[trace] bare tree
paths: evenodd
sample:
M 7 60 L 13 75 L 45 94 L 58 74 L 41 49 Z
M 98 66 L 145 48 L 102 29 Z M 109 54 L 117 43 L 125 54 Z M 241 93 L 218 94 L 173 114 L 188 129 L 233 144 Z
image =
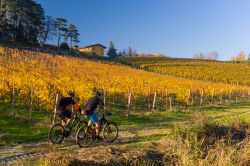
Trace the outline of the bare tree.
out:
M 51 40 L 53 37 L 54 36 L 56 35 L 56 30 L 54 22 L 54 19 L 50 16 L 46 16 L 44 23 L 43 29 L 41 29 L 40 36 L 41 47 L 43 47 L 45 43 L 47 40 Z
M 218 52 L 214 51 L 212 52 L 211 52 L 206 55 L 206 59 L 213 60 L 217 60 L 219 56 Z
M 204 53 L 200 52 L 199 53 L 195 53 L 193 57 L 193 59 L 205 59 L 205 57 Z

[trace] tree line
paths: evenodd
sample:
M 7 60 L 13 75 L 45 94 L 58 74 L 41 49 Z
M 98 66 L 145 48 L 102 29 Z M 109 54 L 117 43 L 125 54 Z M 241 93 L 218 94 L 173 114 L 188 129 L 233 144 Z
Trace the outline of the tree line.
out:
M 115 47 L 115 45 L 113 41 L 110 41 L 109 46 L 107 53 L 107 56 L 111 58 L 115 58 L 121 56 L 137 56 L 136 50 L 133 50 L 131 46 L 129 46 L 127 50 L 125 49 L 121 50 L 123 51 L 118 51 Z
M 60 46 L 63 37 L 64 44 L 70 43 L 70 49 L 79 42 L 79 33 L 75 25 L 71 24 L 68 25 L 68 21 L 63 18 L 55 18 L 55 19 L 51 16 L 45 16 L 45 12 L 42 6 L 33 0 L 0 0 L 0 37 L 1 41 L 7 41 L 17 43 L 21 43 L 34 46 L 39 46 L 43 47 L 48 40 L 53 40 L 55 37 L 57 40 L 57 44 L 59 50 Z
M 140 52 L 141 53 L 137 53 L 135 49 L 134 49 L 130 46 L 126 49 L 121 50 L 123 51 L 118 51 L 115 47 L 115 45 L 113 41 L 110 41 L 109 46 L 107 53 L 107 56 L 111 58 L 115 58 L 121 56 L 136 57 L 134 56 L 139 57 L 168 57 L 160 53 L 156 53 L 152 54 Z

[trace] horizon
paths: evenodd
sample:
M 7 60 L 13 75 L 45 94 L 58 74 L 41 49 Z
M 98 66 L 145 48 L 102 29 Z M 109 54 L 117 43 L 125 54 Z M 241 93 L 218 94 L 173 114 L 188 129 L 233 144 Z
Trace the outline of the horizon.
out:
M 175 58 L 191 58 L 196 53 L 202 52 L 206 54 L 215 51 L 219 53 L 219 60 L 228 60 L 242 51 L 248 56 L 250 50 L 248 47 L 248 39 L 250 36 L 250 23 L 247 18 L 250 18 L 250 11 L 247 10 L 250 5 L 250 1 L 244 0 L 240 1 L 230 0 L 222 0 L 220 1 L 212 0 L 208 2 L 202 2 L 195 0 L 183 1 L 185 0 L 169 1 L 159 0 L 155 1 L 151 0 L 139 0 L 135 1 L 131 0 L 123 1 L 107 0 L 109 1 L 88 0 L 84 1 L 76 0 L 74 2 L 54 0 L 55 1 L 35 0 L 40 3 L 45 11 L 45 15 L 49 15 L 54 18 L 61 17 L 67 19 L 69 23 L 75 24 L 80 34 L 80 43 L 77 43 L 80 47 L 93 44 L 98 43 L 108 46 L 109 42 L 113 41 L 118 50 L 126 49 L 130 46 L 138 52 L 151 53 L 160 53 Z M 54 7 L 59 4 L 61 6 L 57 8 Z M 51 45 L 56 42 L 50 41 Z

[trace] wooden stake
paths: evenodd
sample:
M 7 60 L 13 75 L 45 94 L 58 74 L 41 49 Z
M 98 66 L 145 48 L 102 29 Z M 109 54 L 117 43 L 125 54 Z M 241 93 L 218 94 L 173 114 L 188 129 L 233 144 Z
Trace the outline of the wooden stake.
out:
M 154 96 L 152 108 L 152 112 L 153 111 L 155 110 L 155 106 L 157 93 L 155 91 Z
M 57 107 L 58 100 L 59 94 L 57 94 L 56 97 L 54 108 L 54 112 L 53 117 L 52 124 L 55 124 L 56 115 Z
M 203 102 L 203 98 L 204 94 L 203 89 L 201 93 L 200 106 L 202 106 Z
M 132 95 L 130 91 L 128 98 L 128 105 L 127 116 L 129 116 L 130 112 L 130 111 L 131 107 L 130 109 L 131 101 L 131 97 Z
M 33 109 L 32 111 L 33 107 L 33 90 L 31 90 L 30 93 L 30 120 L 32 120 L 32 113 Z
M 168 99 L 168 93 L 166 91 L 166 105 L 165 103 L 166 110 L 167 112 L 168 104 L 167 106 L 168 102 L 167 103 Z
M 172 109 L 172 100 L 170 95 L 169 100 L 169 107 L 171 111 Z
M 14 116 L 14 105 L 15 99 L 14 101 L 15 95 L 15 89 L 13 85 L 12 90 L 12 92 L 10 98 L 11 96 L 11 115 Z
M 104 90 L 104 98 L 103 103 L 104 101 L 104 107 L 106 107 L 106 98 L 107 92 L 108 91 Z

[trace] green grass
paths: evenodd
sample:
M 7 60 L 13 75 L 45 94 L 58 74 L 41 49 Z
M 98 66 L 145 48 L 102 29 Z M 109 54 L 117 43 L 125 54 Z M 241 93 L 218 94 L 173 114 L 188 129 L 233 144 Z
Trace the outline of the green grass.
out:
M 11 116 L 9 107 L 8 103 L 2 103 L 4 102 L 0 103 L 0 125 L 1 123 L 0 132 L 0 146 L 5 145 L 11 145 L 21 143 L 34 142 L 43 140 L 47 139 L 47 133 L 48 133 L 50 117 L 49 114 L 42 112 L 35 111 L 33 114 L 32 121 L 29 120 L 29 113 L 27 109 L 17 108 L 15 110 L 15 116 Z
M 136 132 L 146 127 L 154 127 L 158 129 L 162 129 L 171 130 L 175 123 L 172 122 L 180 123 L 185 121 L 191 118 L 195 114 L 199 112 L 204 112 L 208 116 L 224 121 L 230 121 L 231 117 L 231 114 L 237 114 L 240 119 L 250 123 L 250 116 L 247 112 L 250 107 L 250 103 L 245 102 L 243 103 L 234 103 L 230 105 L 203 108 L 202 110 L 192 110 L 187 112 L 183 111 L 170 111 L 142 112 L 134 110 L 131 111 L 131 115 L 127 118 L 122 112 L 127 111 L 122 107 L 120 108 L 116 106 L 112 109 L 113 114 L 106 118 L 110 120 L 117 123 L 119 128 L 122 129 L 137 130 Z M 50 121 L 51 115 L 42 111 L 34 111 L 32 121 L 29 120 L 29 113 L 27 109 L 23 108 L 17 106 L 15 110 L 15 115 L 13 118 L 10 114 L 11 110 L 8 102 L 1 102 L 0 105 L 0 146 L 5 145 L 12 145 L 22 143 L 42 141 L 47 140 L 48 131 L 51 125 Z M 151 141 L 159 140 L 162 137 L 167 136 L 166 132 L 161 134 L 153 134 L 150 136 L 138 136 L 138 138 L 133 138 L 132 142 Z

